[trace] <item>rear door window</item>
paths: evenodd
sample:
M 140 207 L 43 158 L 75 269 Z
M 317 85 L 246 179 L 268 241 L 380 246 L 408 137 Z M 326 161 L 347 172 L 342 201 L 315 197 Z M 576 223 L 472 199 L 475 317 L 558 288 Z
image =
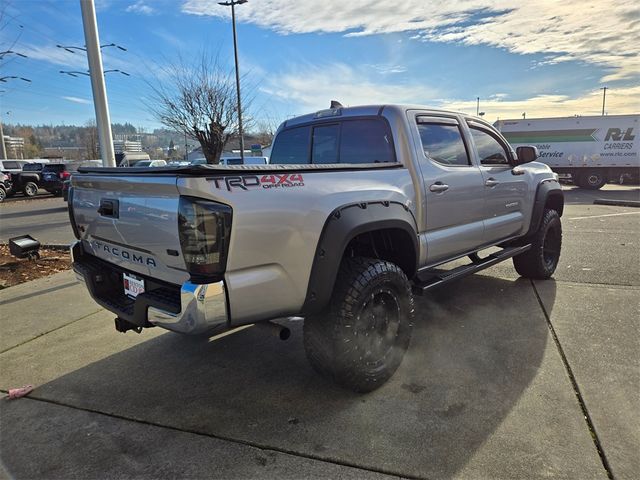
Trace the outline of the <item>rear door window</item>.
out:
M 394 153 L 391 138 L 391 134 L 387 130 L 383 121 L 372 119 L 362 119 L 364 120 L 346 121 L 342 124 L 342 130 L 339 159 L 340 163 L 354 164 L 363 163 L 378 163 L 395 162 Z
M 421 123 L 418 126 L 422 145 L 425 156 L 440 164 L 451 166 L 469 166 L 470 162 L 460 130 L 458 125 L 450 124 L 443 124 Z

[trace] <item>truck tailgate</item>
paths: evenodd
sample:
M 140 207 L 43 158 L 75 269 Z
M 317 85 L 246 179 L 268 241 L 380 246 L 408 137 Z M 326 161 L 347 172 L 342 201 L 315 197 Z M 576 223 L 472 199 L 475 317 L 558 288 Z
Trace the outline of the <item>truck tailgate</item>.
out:
M 73 176 L 73 214 L 82 238 L 85 251 L 127 270 L 176 284 L 184 283 L 189 277 L 182 257 L 178 234 L 178 214 L 179 196 L 174 175 L 151 175 L 126 176 L 88 175 Z

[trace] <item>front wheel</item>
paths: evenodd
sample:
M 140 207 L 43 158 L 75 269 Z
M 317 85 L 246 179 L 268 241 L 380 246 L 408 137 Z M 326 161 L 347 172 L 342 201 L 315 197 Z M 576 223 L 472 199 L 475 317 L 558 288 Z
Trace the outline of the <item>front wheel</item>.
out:
M 548 208 L 544 213 L 541 223 L 531 242 L 531 248 L 527 251 L 513 258 L 514 266 L 519 275 L 527 278 L 538 279 L 547 279 L 551 277 L 557 268 L 560 256 L 562 240 L 562 228 L 560 218 L 558 212 Z
M 4 202 L 5 199 L 7 195 L 5 189 L 0 187 L 0 203 Z
M 332 379 L 341 386 L 357 392 L 368 392 L 378 388 L 391 378 L 399 366 L 409 345 L 413 326 L 414 302 L 410 284 L 404 272 L 395 264 L 382 260 L 360 257 L 343 259 L 330 304 L 325 313 L 306 317 L 304 324 L 304 344 L 308 359 L 314 369 L 322 375 Z
M 23 191 L 26 197 L 34 197 L 37 195 L 38 191 L 38 185 L 33 182 L 29 182 L 25 184 Z

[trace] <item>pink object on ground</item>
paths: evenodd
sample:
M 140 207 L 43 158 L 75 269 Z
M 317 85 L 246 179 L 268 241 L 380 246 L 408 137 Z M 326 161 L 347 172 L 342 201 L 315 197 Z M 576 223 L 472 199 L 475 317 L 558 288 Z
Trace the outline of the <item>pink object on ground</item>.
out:
M 9 389 L 8 399 L 16 399 L 27 395 L 35 388 L 31 385 L 27 385 L 19 388 Z

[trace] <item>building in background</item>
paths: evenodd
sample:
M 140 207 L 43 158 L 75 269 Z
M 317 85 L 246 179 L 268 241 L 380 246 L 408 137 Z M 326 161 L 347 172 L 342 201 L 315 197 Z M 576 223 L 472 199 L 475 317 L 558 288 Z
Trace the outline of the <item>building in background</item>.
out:
M 126 138 L 115 138 L 113 141 L 114 149 L 115 153 L 130 152 L 142 152 L 142 143 L 140 139 L 132 140 L 129 139 L 122 135 L 116 135 L 116 137 L 124 137 Z
M 16 137 L 5 135 L 3 137 L 8 157 L 16 159 L 24 159 L 24 137 Z

